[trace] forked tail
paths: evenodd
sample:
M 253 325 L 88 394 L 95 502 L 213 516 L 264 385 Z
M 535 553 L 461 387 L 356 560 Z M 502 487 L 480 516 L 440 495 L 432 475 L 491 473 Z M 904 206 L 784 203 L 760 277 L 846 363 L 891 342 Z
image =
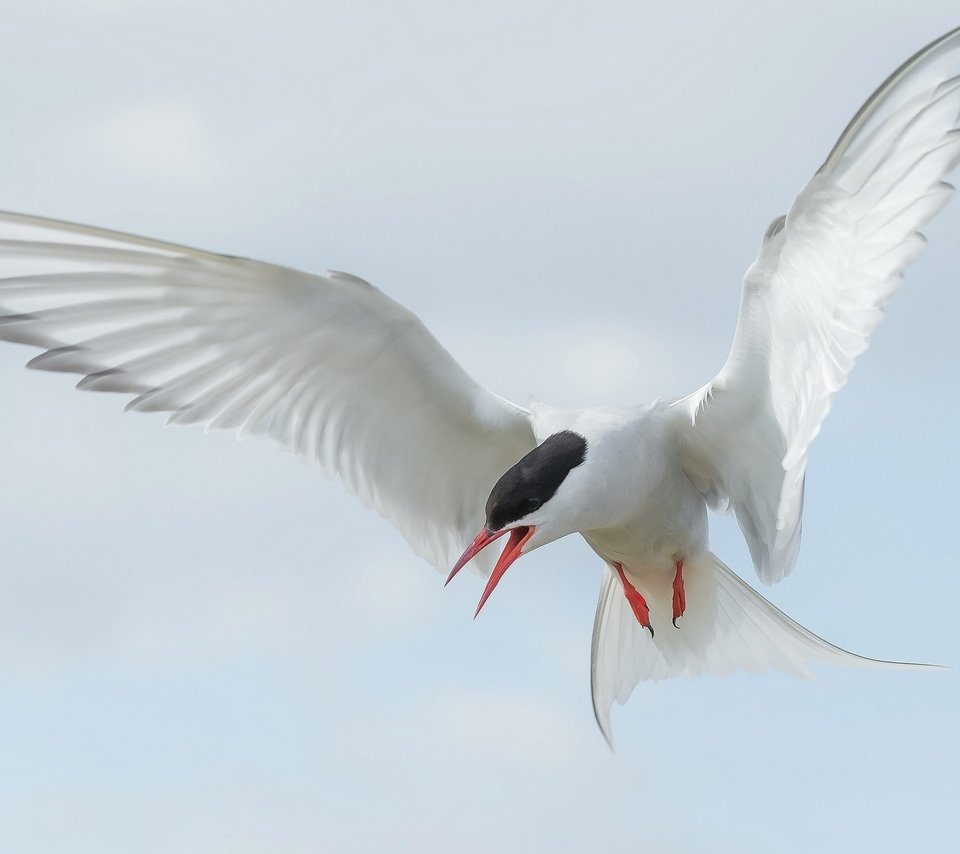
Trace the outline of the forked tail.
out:
M 649 605 L 655 637 L 641 627 L 625 598 L 619 578 L 608 565 L 604 576 L 594 626 L 591 661 L 591 682 L 594 712 L 603 734 L 612 746 L 610 710 L 614 701 L 624 704 L 638 683 L 701 673 L 727 675 L 738 669 L 757 671 L 772 668 L 811 679 L 809 664 L 819 662 L 847 666 L 881 668 L 923 668 L 936 666 L 883 661 L 867 658 L 842 649 L 817 636 L 775 607 L 736 575 L 711 552 L 685 563 L 686 609 L 677 630 L 670 624 L 672 588 L 669 578 L 636 585 Z

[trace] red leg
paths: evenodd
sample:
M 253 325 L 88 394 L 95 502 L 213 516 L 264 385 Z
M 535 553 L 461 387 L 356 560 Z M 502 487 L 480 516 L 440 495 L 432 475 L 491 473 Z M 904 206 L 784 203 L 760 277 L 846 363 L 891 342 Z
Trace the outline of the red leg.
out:
M 676 560 L 676 568 L 675 577 L 673 583 L 673 625 L 677 628 L 677 619 L 683 615 L 686 606 L 684 584 L 682 574 L 684 563 L 683 559 Z
M 650 620 L 649 609 L 643 596 L 628 580 L 625 575 L 622 564 L 614 562 L 613 566 L 617 572 L 621 580 L 625 596 L 635 616 L 640 624 L 650 632 L 651 638 L 654 638 L 654 631 L 651 625 Z

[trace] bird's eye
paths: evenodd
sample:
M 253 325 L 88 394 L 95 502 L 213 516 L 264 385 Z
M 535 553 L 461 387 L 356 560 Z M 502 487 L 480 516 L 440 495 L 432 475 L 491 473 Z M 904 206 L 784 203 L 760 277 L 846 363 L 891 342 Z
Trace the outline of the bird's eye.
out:
M 522 508 L 525 515 L 533 512 L 538 509 L 542 503 L 539 498 L 528 498 L 523 501 Z

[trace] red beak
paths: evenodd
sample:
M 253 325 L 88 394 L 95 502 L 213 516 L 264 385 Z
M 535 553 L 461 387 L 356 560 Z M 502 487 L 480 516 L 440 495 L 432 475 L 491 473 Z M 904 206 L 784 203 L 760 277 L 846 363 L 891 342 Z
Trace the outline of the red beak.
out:
M 506 571 L 519 556 L 523 547 L 535 531 L 535 526 L 520 526 L 509 531 L 510 538 L 488 580 L 475 613 L 476 617 Z M 445 584 L 449 583 L 461 568 L 488 545 L 508 532 L 506 529 L 495 532 L 491 532 L 484 528 L 471 543 L 457 562 L 449 575 Z

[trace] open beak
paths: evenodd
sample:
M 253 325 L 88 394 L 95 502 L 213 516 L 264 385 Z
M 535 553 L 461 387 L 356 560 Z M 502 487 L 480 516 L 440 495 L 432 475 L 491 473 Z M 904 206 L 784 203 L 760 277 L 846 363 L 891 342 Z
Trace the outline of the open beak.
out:
M 488 545 L 505 534 L 510 533 L 509 540 L 489 578 L 475 613 L 476 617 L 504 574 L 520 555 L 523 547 L 535 531 L 535 526 L 520 526 L 509 530 L 505 529 L 495 532 L 491 532 L 485 528 L 481 530 L 457 562 L 449 575 L 445 584 L 450 582 L 460 569 Z

